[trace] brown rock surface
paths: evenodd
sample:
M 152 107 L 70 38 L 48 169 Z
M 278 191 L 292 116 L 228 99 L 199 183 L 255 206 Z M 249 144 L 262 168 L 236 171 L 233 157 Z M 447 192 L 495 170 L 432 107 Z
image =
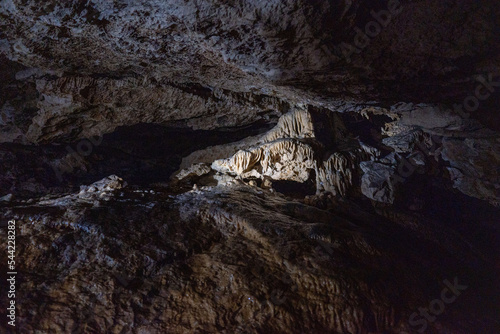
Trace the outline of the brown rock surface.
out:
M 410 328 L 408 317 L 414 311 L 440 296 L 443 280 L 459 280 L 475 292 L 460 296 L 461 302 L 430 327 L 430 332 L 450 331 L 461 334 L 494 325 L 480 296 L 483 291 L 493 287 L 483 278 L 491 266 L 482 258 L 487 254 L 469 253 L 469 246 L 456 232 L 431 222 L 400 214 L 398 223 L 361 211 L 346 214 L 341 205 L 331 203 L 325 211 L 271 193 L 244 186 L 206 188 L 177 195 L 154 191 L 111 190 L 111 197 L 102 195 L 117 178 L 84 188 L 87 193 L 92 190 L 93 202 L 81 192 L 61 198 L 43 199 L 30 205 L 16 205 L 4 212 L 3 217 L 16 218 L 18 230 L 18 258 L 22 260 L 18 268 L 18 317 L 19 333 L 79 332 L 88 333 L 122 332 L 179 333 L 209 332 L 250 333 L 330 332 L 367 333 L 378 332 L 399 333 Z M 479 303 L 480 307 L 471 311 L 470 303 Z
M 500 185 L 500 80 L 500 3 L 495 0 L 426 0 L 228 1 L 212 0 L 62 1 L 2 0 L 0 4 L 0 247 L 6 250 L 7 220 L 17 220 L 17 333 L 447 333 L 499 333 L 498 308 Z M 468 287 L 440 309 L 444 288 L 457 281 Z M 0 333 L 13 332 L 5 323 L 6 285 L 0 284 Z M 0 275 L 6 274 L 3 254 Z

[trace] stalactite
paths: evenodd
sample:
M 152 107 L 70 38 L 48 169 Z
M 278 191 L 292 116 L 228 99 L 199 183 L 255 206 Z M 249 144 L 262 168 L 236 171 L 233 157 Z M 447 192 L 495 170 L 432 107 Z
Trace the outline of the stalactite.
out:
M 265 142 L 271 142 L 277 139 L 282 138 L 314 138 L 314 130 L 310 113 L 306 111 L 302 110 L 297 110 L 288 113 L 284 115 L 279 119 L 278 123 L 275 128 L 268 132 L 264 138 Z

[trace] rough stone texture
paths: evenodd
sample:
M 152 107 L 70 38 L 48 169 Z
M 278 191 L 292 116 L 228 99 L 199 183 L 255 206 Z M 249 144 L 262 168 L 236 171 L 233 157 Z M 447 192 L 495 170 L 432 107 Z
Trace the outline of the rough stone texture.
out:
M 3 220 L 18 219 L 19 333 L 391 333 L 500 333 L 498 318 L 498 244 L 500 135 L 500 39 L 500 3 L 495 0 L 392 1 L 220 0 L 55 1 L 7 0 L 0 1 L 0 243 L 5 250 Z M 408 318 L 440 297 L 446 280 L 466 283 L 468 289 L 423 329 Z M 1 284 L 0 317 L 5 320 L 5 284 Z M 379 32 L 369 31 L 376 21 L 386 20 Z M 0 332 L 8 332 L 2 321 Z
M 0 4 L 2 36 L 0 50 L 9 60 L 22 64 L 3 72 L 10 75 L 9 82 L 17 89 L 29 88 L 23 103 L 2 101 L 3 118 L 10 119 L 10 130 L 2 135 L 2 141 L 21 140 L 32 142 L 60 140 L 65 137 L 83 137 L 112 131 L 116 126 L 141 122 L 160 122 L 184 120 L 191 126 L 199 128 L 225 127 L 255 121 L 268 109 L 280 112 L 297 103 L 328 107 L 333 110 L 353 110 L 359 102 L 416 100 L 420 102 L 462 99 L 474 90 L 474 75 L 485 73 L 500 74 L 497 54 L 499 49 L 495 26 L 498 22 L 498 2 L 485 0 L 472 3 L 465 0 L 402 2 L 396 14 L 377 36 L 361 43 L 357 28 L 363 29 L 374 19 L 371 13 L 388 9 L 387 3 L 367 1 L 331 1 L 321 4 L 301 0 L 287 1 L 231 1 L 139 1 L 132 4 L 119 1 L 63 2 L 49 1 L 41 5 L 27 1 L 9 0 Z M 359 52 L 345 57 L 346 44 L 358 47 Z M 70 124 L 66 121 L 68 112 L 72 115 Z
M 30 206 L 16 205 L 2 212 L 2 218 L 16 218 L 18 228 L 18 257 L 24 260 L 19 264 L 18 309 L 19 333 L 56 332 L 104 333 L 109 332 L 194 333 L 198 331 L 232 333 L 289 333 L 293 332 L 396 333 L 411 330 L 407 319 L 413 311 L 440 296 L 443 280 L 465 284 L 473 293 L 459 295 L 461 300 L 435 323 L 430 323 L 428 332 L 466 333 L 492 330 L 494 313 L 480 297 L 484 291 L 491 291 L 495 283 L 485 281 L 481 274 L 488 272 L 490 264 L 481 258 L 487 254 L 468 254 L 470 245 L 444 226 L 402 215 L 386 220 L 361 210 L 350 212 L 345 205 L 331 203 L 328 211 L 285 199 L 283 196 L 245 186 L 206 188 L 177 195 L 152 190 L 132 191 L 123 189 L 119 177 L 110 177 L 66 197 L 39 200 Z M 383 240 L 388 237 L 395 241 L 389 244 Z
M 500 178 L 500 141 L 498 138 L 489 140 L 467 139 L 463 140 L 457 139 L 444 139 L 442 154 L 444 160 L 449 161 L 451 166 L 449 169 L 455 187 L 465 194 L 483 199 L 488 201 L 495 206 L 500 206 L 500 186 L 499 182 Z
M 384 203 L 394 203 L 394 187 L 391 178 L 395 173 L 395 168 L 392 166 L 370 161 L 360 163 L 360 167 L 364 173 L 361 182 L 361 190 L 364 195 L 373 200 Z
M 212 163 L 212 168 L 215 172 L 235 176 L 241 179 L 259 179 L 284 180 L 303 183 L 311 178 L 311 171 L 315 172 L 317 193 L 324 191 L 337 195 L 346 196 L 348 189 L 359 184 L 361 193 L 372 200 L 384 203 L 393 203 L 396 195 L 397 183 L 409 178 L 417 171 L 421 171 L 426 162 L 424 157 L 433 158 L 439 163 L 442 171 L 448 170 L 455 188 L 467 195 L 486 200 L 494 205 L 498 205 L 500 184 L 497 168 L 499 161 L 498 136 L 492 131 L 482 127 L 485 132 L 476 131 L 475 135 L 483 139 L 453 139 L 449 137 L 437 137 L 430 134 L 435 129 L 449 130 L 450 118 L 445 115 L 441 117 L 432 117 L 439 109 L 423 106 L 414 107 L 410 105 L 398 110 L 402 115 L 396 116 L 397 120 L 386 124 L 383 133 L 390 136 L 381 141 L 399 154 L 398 159 L 392 155 L 382 155 L 378 149 L 365 144 L 359 140 L 350 140 L 353 136 L 345 131 L 345 125 L 337 119 L 334 123 L 323 122 L 314 124 L 311 112 L 305 111 L 296 111 L 288 113 L 280 118 L 277 125 L 267 133 L 260 136 L 245 139 L 237 143 L 208 148 L 192 154 L 183 162 L 193 163 L 192 167 L 184 169 L 177 174 L 178 179 L 190 175 L 190 170 L 200 163 Z M 326 130 L 334 141 L 329 143 L 322 142 L 319 133 Z M 227 183 L 231 178 L 219 177 L 220 182 Z M 217 159 L 223 154 L 230 155 L 225 159 Z M 330 156 L 322 157 L 324 151 L 329 151 Z M 446 161 L 450 163 L 452 168 L 445 166 Z M 357 179 L 357 174 L 362 175 L 361 180 Z
M 14 140 L 27 143 L 42 143 L 65 140 L 73 138 L 87 138 L 111 132 L 118 126 L 131 125 L 142 123 L 180 124 L 195 129 L 208 129 L 240 126 L 275 117 L 290 108 L 287 102 L 264 95 L 240 94 L 226 91 L 187 85 L 177 87 L 170 84 L 153 84 L 142 79 L 129 79 L 117 80 L 86 77 L 64 77 L 50 80 L 40 79 L 35 81 L 39 99 L 37 103 L 38 112 L 25 132 Z M 3 135 L 6 141 L 14 136 L 11 132 L 22 132 L 18 127 L 12 127 L 9 132 Z
M 344 132 L 345 128 L 340 119 L 330 119 L 330 122 L 319 123 L 312 120 L 318 117 L 323 120 L 328 120 L 329 115 L 324 112 L 320 113 L 301 110 L 290 112 L 282 116 L 275 127 L 263 135 L 245 139 L 236 144 L 219 147 L 210 147 L 199 152 L 195 152 L 186 160 L 194 164 L 189 168 L 183 169 L 175 176 L 179 179 L 193 175 L 190 171 L 200 164 L 209 162 L 205 159 L 214 159 L 213 152 L 231 154 L 235 149 L 239 150 L 228 158 L 214 160 L 211 165 L 212 170 L 217 173 L 216 178 L 223 183 L 231 182 L 231 176 L 240 179 L 258 179 L 262 182 L 266 180 L 283 180 L 302 183 L 315 178 L 317 194 L 325 191 L 337 195 L 345 196 L 348 189 L 353 186 L 356 170 L 360 161 L 378 158 L 380 153 L 377 149 L 352 139 L 350 134 Z M 350 145 L 349 149 L 332 153 L 332 149 L 337 145 L 337 150 L 341 147 L 341 143 Z M 325 130 L 328 135 L 326 143 L 321 133 Z M 323 159 L 324 153 L 328 151 L 330 155 Z

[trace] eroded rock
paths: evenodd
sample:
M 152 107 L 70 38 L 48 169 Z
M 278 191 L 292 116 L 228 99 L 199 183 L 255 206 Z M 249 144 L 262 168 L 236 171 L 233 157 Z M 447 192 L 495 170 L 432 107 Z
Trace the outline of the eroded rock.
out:
M 203 188 L 178 195 L 123 189 L 120 178 L 111 177 L 82 189 L 90 196 L 110 188 L 118 190 L 99 206 L 83 206 L 83 201 L 67 201 L 63 198 L 45 203 L 43 207 L 18 207 L 8 214 L 17 221 L 20 239 L 33 241 L 19 243 L 17 256 L 24 260 L 17 265 L 24 278 L 18 282 L 18 332 L 70 332 L 76 330 L 91 332 L 149 332 L 195 333 L 201 328 L 210 332 L 229 331 L 234 333 L 293 332 L 298 329 L 304 332 L 333 331 L 350 333 L 399 332 L 413 329 L 408 321 L 410 314 L 439 296 L 443 279 L 454 280 L 449 271 L 458 273 L 457 280 L 477 292 L 492 288 L 478 273 L 486 273 L 491 264 L 468 252 L 471 246 L 445 227 L 399 214 L 391 223 L 361 210 L 343 212 L 341 203 L 335 205 L 338 211 L 326 211 L 251 187 L 239 185 Z M 463 332 L 491 327 L 493 312 L 477 294 L 471 294 L 474 305 L 484 305 L 470 312 L 465 294 L 455 305 L 450 317 L 445 317 L 437 324 L 429 323 L 429 329 L 437 331 Z M 390 243 L 383 240 L 389 231 L 392 239 Z M 363 216 L 363 227 L 355 223 Z M 81 194 L 75 193 L 68 197 L 79 198 Z M 471 319 L 483 319 L 479 325 Z

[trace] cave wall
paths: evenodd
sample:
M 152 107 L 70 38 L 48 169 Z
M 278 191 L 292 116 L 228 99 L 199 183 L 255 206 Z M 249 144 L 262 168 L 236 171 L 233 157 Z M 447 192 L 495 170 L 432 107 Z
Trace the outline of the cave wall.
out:
M 219 0 L 57 1 L 5 0 L 0 3 L 0 228 L 2 250 L 7 236 L 4 221 L 17 220 L 18 232 L 19 283 L 18 312 L 19 333 L 200 333 L 418 333 L 500 333 L 498 319 L 498 223 L 500 200 L 500 51 L 500 3 L 493 0 L 393 0 L 263 1 Z M 418 313 L 457 280 L 467 287 L 431 321 Z M 2 283 L 0 304 L 7 302 Z M 0 322 L 0 333 L 11 329 Z

